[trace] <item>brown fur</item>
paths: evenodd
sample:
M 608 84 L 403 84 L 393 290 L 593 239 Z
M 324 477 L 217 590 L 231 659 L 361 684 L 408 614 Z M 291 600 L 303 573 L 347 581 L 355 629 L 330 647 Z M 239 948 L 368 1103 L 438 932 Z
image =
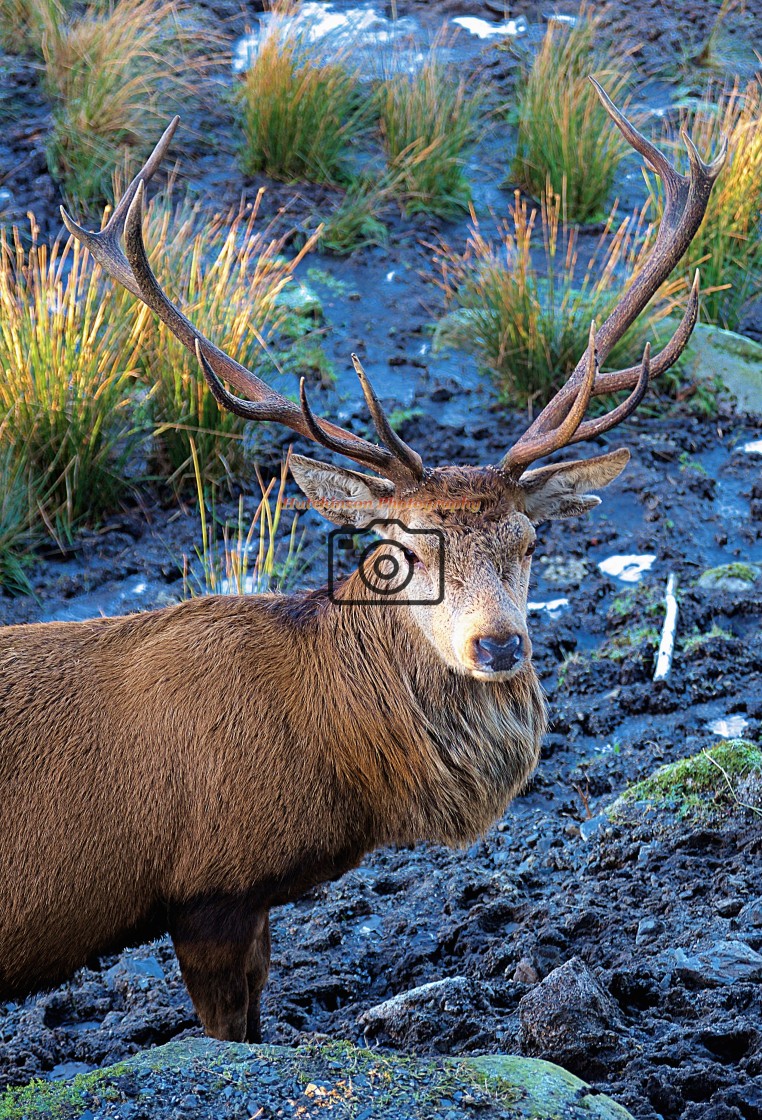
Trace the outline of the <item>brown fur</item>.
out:
M 476 633 L 524 632 L 529 560 L 523 555 L 533 534 L 520 488 L 488 471 L 449 468 L 427 487 L 433 504 L 405 510 L 409 522 L 442 526 L 447 538 L 446 596 L 440 608 L 349 606 L 332 602 L 324 590 L 300 596 L 212 597 L 145 614 L 86 622 L 14 626 L 0 630 L 0 802 L 4 806 L 0 862 L 0 998 L 16 997 L 63 980 L 96 955 L 170 931 L 191 996 L 207 1031 L 220 1038 L 259 1039 L 259 996 L 269 968 L 268 909 L 354 866 L 375 846 L 428 840 L 458 845 L 472 841 L 500 815 L 535 767 L 545 723 L 542 693 L 528 657 L 513 671 L 485 682 L 454 661 L 446 628 L 453 620 Z M 362 600 L 367 591 L 356 573 L 343 585 L 339 596 Z M 453 511 L 444 506 L 466 490 L 479 508 Z

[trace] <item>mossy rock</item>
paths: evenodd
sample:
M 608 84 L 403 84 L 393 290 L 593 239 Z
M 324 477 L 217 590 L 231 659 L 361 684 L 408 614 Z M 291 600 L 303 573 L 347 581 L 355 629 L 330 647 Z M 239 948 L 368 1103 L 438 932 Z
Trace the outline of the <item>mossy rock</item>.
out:
M 382 1117 L 386 1120 L 410 1120 L 473 1112 L 484 1120 L 633 1120 L 628 1112 L 605 1095 L 589 1092 L 587 1084 L 555 1065 L 535 1059 L 500 1055 L 463 1059 L 420 1059 L 359 1049 L 347 1043 L 323 1042 L 295 1048 L 221 1043 L 206 1039 L 187 1039 L 145 1051 L 116 1066 L 81 1075 L 66 1083 L 35 1082 L 25 1088 L 8 1090 L 0 1098 L 0 1120 L 83 1120 L 98 1120 L 126 1115 L 121 1106 L 130 1101 L 137 1114 L 160 1120 L 174 1113 L 173 1098 L 181 1098 L 196 1120 L 256 1115 L 259 1108 L 268 1116 L 285 1107 L 288 1115 L 318 1118 Z
M 741 738 L 723 741 L 711 748 L 694 755 L 660 767 L 652 775 L 628 788 L 608 810 L 610 816 L 618 817 L 637 804 L 645 803 L 653 807 L 673 810 L 680 816 L 710 814 L 720 809 L 724 812 L 743 801 L 742 791 L 744 785 L 762 777 L 762 749 L 755 743 Z
M 762 345 L 744 336 L 706 324 L 696 324 L 685 353 L 684 362 L 687 376 L 692 380 L 719 377 L 736 399 L 741 409 L 762 416 Z
M 751 563 L 734 562 L 707 570 L 699 577 L 698 586 L 704 589 L 722 591 L 748 591 L 762 577 L 762 566 Z

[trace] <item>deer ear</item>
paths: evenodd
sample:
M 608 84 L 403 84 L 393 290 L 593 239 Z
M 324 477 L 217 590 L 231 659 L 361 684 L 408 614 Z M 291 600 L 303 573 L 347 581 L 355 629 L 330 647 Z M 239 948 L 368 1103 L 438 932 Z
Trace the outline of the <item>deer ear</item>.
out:
M 524 511 L 529 519 L 536 524 L 544 521 L 573 517 L 588 511 L 600 503 L 600 498 L 586 491 L 603 489 L 622 472 L 630 457 L 630 452 L 624 448 L 591 459 L 546 466 L 526 473 L 521 479 L 519 485 L 524 497 Z
M 361 527 L 385 513 L 385 504 L 394 495 L 395 487 L 391 481 L 318 461 L 293 453 L 289 460 L 292 475 L 297 484 L 318 512 L 327 519 L 340 525 Z

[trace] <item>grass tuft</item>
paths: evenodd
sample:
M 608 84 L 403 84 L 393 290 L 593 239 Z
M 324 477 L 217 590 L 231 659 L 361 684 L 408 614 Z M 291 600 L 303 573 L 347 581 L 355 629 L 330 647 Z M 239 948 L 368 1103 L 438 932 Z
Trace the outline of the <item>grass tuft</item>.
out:
M 762 84 L 758 78 L 742 89 L 738 84 L 720 91 L 710 89 L 703 100 L 684 116 L 683 122 L 692 140 L 704 158 L 717 151 L 723 136 L 728 137 L 728 159 L 710 197 L 704 221 L 688 249 L 681 267 L 687 272 L 699 267 L 702 273 L 701 319 L 731 330 L 737 329 L 749 302 L 759 294 L 759 279 L 762 272 Z M 682 142 L 668 131 L 664 138 L 665 145 L 673 147 L 678 162 L 686 158 Z M 660 188 L 655 176 L 646 175 L 649 191 L 658 208 L 663 204 Z
M 388 231 L 380 216 L 388 203 L 390 191 L 386 183 L 361 179 L 350 185 L 337 209 L 325 219 L 320 240 L 321 248 L 339 255 L 345 255 L 365 246 L 386 244 Z
M 487 93 L 484 85 L 458 78 L 434 56 L 434 48 L 429 59 L 415 75 L 397 74 L 381 84 L 378 94 L 381 127 L 391 177 L 408 213 L 425 212 L 448 216 L 467 209 L 471 196 L 470 187 L 464 171 L 465 159 L 468 149 L 475 141 L 484 121 L 484 109 Z
M 42 47 L 46 67 L 44 82 L 53 103 L 53 128 L 48 144 L 48 162 L 51 173 L 59 182 L 70 205 L 92 210 L 111 198 L 114 173 L 121 168 L 128 179 L 151 150 L 156 137 L 190 91 L 187 70 L 189 58 L 193 54 L 193 92 L 197 92 L 201 62 L 199 54 L 202 33 L 190 23 L 187 12 L 172 2 L 157 0 L 124 0 L 104 6 L 96 1 L 80 16 L 46 15 Z M 204 32 L 204 48 L 209 49 L 210 33 Z
M 86 250 L 72 240 L 24 249 L 17 230 L 10 241 L 4 230 L 0 238 L 0 452 L 7 457 L 6 469 L 23 480 L 29 495 L 30 523 L 43 523 L 55 538 L 69 540 L 77 523 L 93 520 L 116 503 L 125 489 L 124 465 L 135 445 L 136 435 L 131 414 L 134 367 L 134 349 L 129 316 L 111 314 L 99 274 Z
M 549 180 L 554 194 L 565 194 L 568 220 L 575 222 L 588 222 L 600 219 L 605 211 L 620 163 L 629 150 L 625 140 L 609 118 L 588 78 L 593 73 L 615 103 L 620 104 L 631 74 L 616 46 L 604 46 L 604 15 L 583 2 L 574 26 L 550 20 L 538 53 L 519 81 L 517 150 L 511 168 L 512 181 L 539 201 Z
M 346 161 L 348 149 L 367 129 L 368 107 L 360 95 L 357 77 L 341 60 L 323 61 L 317 58 L 306 37 L 276 20 L 260 45 L 256 58 L 245 74 L 236 98 L 244 139 L 240 155 L 242 170 L 249 175 L 263 172 L 278 180 L 342 183 L 348 180 Z
M 262 497 L 247 527 L 242 495 L 236 521 L 219 522 L 215 509 L 214 487 L 209 494 L 204 482 L 204 473 L 195 446 L 191 441 L 192 456 L 199 507 L 201 543 L 196 549 L 196 571 L 185 557 L 184 599 L 206 594 L 244 595 L 260 593 L 282 588 L 288 584 L 298 565 L 302 541 L 297 538 L 298 514 L 294 516 L 287 538 L 279 540 L 278 535 L 288 475 L 287 463 L 283 464 L 277 491 L 273 493 L 276 483 L 274 478 L 266 487 L 260 474 L 256 474 Z
M 539 212 L 522 199 L 517 190 L 508 221 L 502 226 L 498 245 L 484 237 L 475 218 L 464 254 L 455 253 L 443 242 L 439 249 L 440 283 L 451 311 L 438 323 L 434 336 L 434 350 L 450 347 L 475 354 L 481 365 L 493 375 L 503 400 L 522 405 L 545 402 L 564 381 L 586 348 L 591 318 L 600 324 L 614 307 L 644 258 L 654 234 L 641 211 L 616 225 L 615 210 L 611 211 L 603 234 L 585 266 L 578 259 L 577 231 L 565 221 L 563 200 L 557 195 L 544 196 Z M 669 287 L 662 303 L 635 325 L 610 356 L 610 365 L 639 361 L 647 333 L 670 311 Z M 534 250 L 539 249 L 540 262 L 536 262 Z
M 149 206 L 146 219 L 146 238 L 156 273 L 171 278 L 171 298 L 223 350 L 271 383 L 273 376 L 268 340 L 281 333 L 297 336 L 304 322 L 292 309 L 288 297 L 295 268 L 315 243 L 311 237 L 298 255 L 288 260 L 283 254 L 285 238 L 271 238 L 269 229 L 256 229 L 262 191 L 248 212 L 236 211 L 201 222 L 198 210 L 186 204 L 173 208 L 170 196 L 157 196 Z M 156 448 L 160 469 L 179 490 L 194 477 L 192 446 L 196 449 L 206 484 L 239 477 L 245 472 L 244 433 L 250 434 L 256 448 L 267 430 L 217 407 L 198 362 L 161 322 L 152 322 L 153 314 L 145 305 L 135 304 L 135 336 L 142 338 L 140 353 L 141 377 L 149 388 L 151 410 L 156 426 Z

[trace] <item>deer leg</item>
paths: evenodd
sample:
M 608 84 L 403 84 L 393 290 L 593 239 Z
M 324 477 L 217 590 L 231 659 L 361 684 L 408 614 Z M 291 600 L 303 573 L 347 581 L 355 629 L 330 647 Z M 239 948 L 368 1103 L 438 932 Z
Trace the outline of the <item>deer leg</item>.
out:
M 267 976 L 269 961 L 269 929 L 266 912 L 237 903 L 231 905 L 222 900 L 207 900 L 173 906 L 170 919 L 170 931 L 184 981 L 206 1033 L 220 1040 L 242 1042 L 248 1037 L 251 1012 L 257 1031 L 259 1027 L 259 994 Z M 250 975 L 254 977 L 256 996 L 254 1006 L 250 1008 Z
M 250 946 L 246 972 L 248 988 L 248 1007 L 246 1033 L 246 1042 L 257 1043 L 262 1041 L 260 1018 L 260 997 L 269 974 L 271 945 L 268 910 L 259 914 L 259 920 Z

